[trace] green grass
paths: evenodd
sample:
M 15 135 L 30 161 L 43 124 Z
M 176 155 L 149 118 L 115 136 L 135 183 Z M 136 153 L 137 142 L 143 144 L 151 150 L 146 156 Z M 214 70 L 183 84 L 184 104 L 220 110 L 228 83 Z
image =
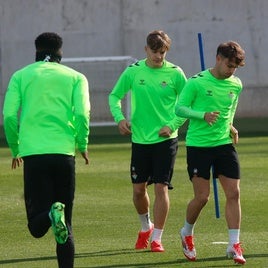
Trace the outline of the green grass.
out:
M 75 268 L 95 268 L 99 267 L 108 268 L 140 268 L 145 267 L 158 268 L 181 267 L 235 267 L 233 261 L 225 258 L 226 244 L 212 244 L 218 241 L 228 242 L 228 238 L 224 215 L 224 199 L 222 191 L 219 187 L 220 207 L 221 219 L 215 219 L 215 214 L 213 196 L 200 217 L 196 226 L 196 247 L 198 255 L 198 259 L 195 263 L 186 261 L 182 253 L 178 237 L 178 230 L 183 225 L 186 205 L 192 196 L 192 188 L 187 176 L 185 158 L 185 148 L 184 143 L 180 141 L 180 149 L 177 159 L 173 180 L 174 190 L 170 191 L 171 208 L 163 236 L 163 243 L 166 250 L 164 253 L 152 253 L 148 251 L 137 251 L 133 249 L 140 225 L 132 203 L 132 188 L 129 177 L 130 143 L 106 144 L 89 145 L 91 162 L 89 166 L 85 166 L 80 156 L 77 157 L 77 172 L 76 193 L 73 220 L 73 227 L 76 245 Z M 44 237 L 40 239 L 33 239 L 27 230 L 23 196 L 22 168 L 12 171 L 10 154 L 7 148 L 0 148 L 0 202 L 1 206 L 0 243 L 0 267 L 11 268 L 56 268 L 55 247 L 54 239 L 51 231 Z M 267 195 L 268 183 L 268 137 L 253 137 L 251 138 L 241 138 L 237 147 L 240 157 L 242 170 L 241 189 L 242 218 L 241 237 L 245 251 L 244 255 L 247 259 L 246 267 L 268 267 L 268 230 L 267 211 L 268 199 Z M 153 197 L 152 186 L 149 191 Z

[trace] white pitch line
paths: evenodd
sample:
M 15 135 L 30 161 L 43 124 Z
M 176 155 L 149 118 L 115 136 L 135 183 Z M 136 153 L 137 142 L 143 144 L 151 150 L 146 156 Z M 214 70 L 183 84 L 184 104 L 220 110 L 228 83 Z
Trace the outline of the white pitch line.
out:
M 212 244 L 228 244 L 228 242 L 220 241 L 214 241 L 216 242 L 212 242 Z

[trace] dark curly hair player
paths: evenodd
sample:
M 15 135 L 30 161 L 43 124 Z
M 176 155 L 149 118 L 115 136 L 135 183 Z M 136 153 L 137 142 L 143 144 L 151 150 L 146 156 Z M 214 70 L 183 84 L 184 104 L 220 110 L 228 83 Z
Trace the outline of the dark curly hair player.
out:
M 5 135 L 12 154 L 12 170 L 23 164 L 24 194 L 29 231 L 34 238 L 42 238 L 51 227 L 56 241 L 56 251 L 59 268 L 73 268 L 75 247 L 72 231 L 72 215 L 75 187 L 75 153 L 76 149 L 80 152 L 87 165 L 89 161 L 87 149 L 89 130 L 89 120 L 90 108 L 88 82 L 84 75 L 60 63 L 62 56 L 62 39 L 56 32 L 46 32 L 39 35 L 35 40 L 36 53 L 35 62 L 15 72 L 11 78 L 6 92 L 3 110 Z

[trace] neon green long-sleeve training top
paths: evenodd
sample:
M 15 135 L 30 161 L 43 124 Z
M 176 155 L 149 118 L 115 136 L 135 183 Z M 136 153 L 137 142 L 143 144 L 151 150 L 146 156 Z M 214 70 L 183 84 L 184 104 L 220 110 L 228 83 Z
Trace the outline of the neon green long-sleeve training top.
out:
M 84 75 L 64 65 L 52 62 L 46 62 L 38 61 L 23 68 L 14 73 L 11 78 L 8 87 L 5 98 L 3 110 L 4 128 L 7 141 L 12 153 L 12 157 L 21 157 L 30 155 L 56 153 L 70 155 L 74 155 L 76 148 L 81 152 L 85 152 L 87 149 L 89 130 L 90 107 L 89 96 L 88 81 Z
M 232 140 L 230 136 L 230 126 L 233 122 L 233 120 L 236 110 L 240 94 L 242 90 L 242 83 L 240 79 L 233 75 L 226 79 L 218 79 L 213 76 L 208 69 L 190 78 L 182 91 L 176 107 L 176 114 L 181 117 L 190 118 L 186 139 L 186 146 L 211 147 L 232 143 Z M 213 112 L 215 111 L 220 112 L 218 119 L 211 127 L 204 119 L 205 112 Z
M 131 94 L 131 119 L 132 141 L 136 143 L 145 144 L 152 144 L 160 142 L 167 139 L 159 136 L 159 131 L 162 127 L 167 126 L 171 129 L 172 133 L 169 138 L 177 137 L 177 129 L 184 123 L 186 119 L 176 117 L 175 112 L 175 105 L 179 97 L 181 91 L 187 80 L 185 75 L 181 68 L 167 61 L 166 60 L 161 68 L 151 68 L 146 65 L 146 60 L 144 59 L 131 65 L 122 73 L 109 96 L 109 101 L 110 109 L 116 123 L 118 123 L 125 118 L 121 108 L 121 101 L 129 91 Z

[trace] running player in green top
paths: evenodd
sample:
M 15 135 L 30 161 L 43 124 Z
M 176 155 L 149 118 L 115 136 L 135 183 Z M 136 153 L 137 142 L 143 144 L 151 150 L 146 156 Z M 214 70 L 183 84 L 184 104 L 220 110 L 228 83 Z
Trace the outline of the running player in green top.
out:
M 176 108 L 176 115 L 190 119 L 186 138 L 188 173 L 193 185 L 194 193 L 194 197 L 189 203 L 187 208 L 185 224 L 180 233 L 182 241 L 184 255 L 191 261 L 196 260 L 196 253 L 193 238 L 193 234 L 194 226 L 201 211 L 206 204 L 209 198 L 210 186 L 209 180 L 210 176 L 210 169 L 213 165 L 214 172 L 214 176 L 218 178 L 223 188 L 226 198 L 226 220 L 229 231 L 229 245 L 227 249 L 227 255 L 232 257 L 236 263 L 244 264 L 246 261 L 243 257 L 239 239 L 241 217 L 240 196 L 240 190 L 239 186 L 240 178 L 240 170 L 237 153 L 232 143 L 238 143 L 238 132 L 233 126 L 233 120 L 238 102 L 238 99 L 242 89 L 242 84 L 239 78 L 234 75 L 235 70 L 240 66 L 244 65 L 245 52 L 236 42 L 231 41 L 220 44 L 217 49 L 216 58 L 216 62 L 213 68 L 205 70 L 189 79 L 182 92 Z
M 76 147 L 81 153 L 87 165 L 89 161 L 87 149 L 89 130 L 89 115 L 90 109 L 88 83 L 84 75 L 72 69 L 60 64 L 62 53 L 62 39 L 58 34 L 47 32 L 40 35 L 35 39 L 36 53 L 36 62 L 29 65 L 14 73 L 10 80 L 6 94 L 3 108 L 4 126 L 7 141 L 12 153 L 12 170 L 24 163 L 24 193 L 29 232 L 35 237 L 39 238 L 45 235 L 51 226 L 57 243 L 57 260 L 60 268 L 73 268 L 74 260 L 74 243 L 71 224 L 73 203 L 75 187 L 75 153 Z
M 182 89 L 186 82 L 186 78 L 184 73 L 181 68 L 165 60 L 166 54 L 170 47 L 171 41 L 167 34 L 162 31 L 152 31 L 147 37 L 147 43 L 145 47 L 146 59 L 141 60 L 131 65 L 123 72 L 109 96 L 109 101 L 110 109 L 116 123 L 118 123 L 119 130 L 122 135 L 131 135 L 132 139 L 132 150 L 130 171 L 133 187 L 133 201 L 141 222 L 141 229 L 135 247 L 137 249 L 145 249 L 148 245 L 151 236 L 151 251 L 156 252 L 160 252 L 164 251 L 161 241 L 162 234 L 169 209 L 169 201 L 168 188 L 172 188 L 171 181 L 177 150 L 177 130 L 186 120 L 175 116 L 175 105 Z M 130 122 L 127 121 L 121 109 L 121 101 L 130 90 L 131 94 L 131 115 Z M 150 201 L 147 190 L 147 185 L 154 182 L 155 188 L 154 213 L 154 224 L 150 221 L 149 208 Z

